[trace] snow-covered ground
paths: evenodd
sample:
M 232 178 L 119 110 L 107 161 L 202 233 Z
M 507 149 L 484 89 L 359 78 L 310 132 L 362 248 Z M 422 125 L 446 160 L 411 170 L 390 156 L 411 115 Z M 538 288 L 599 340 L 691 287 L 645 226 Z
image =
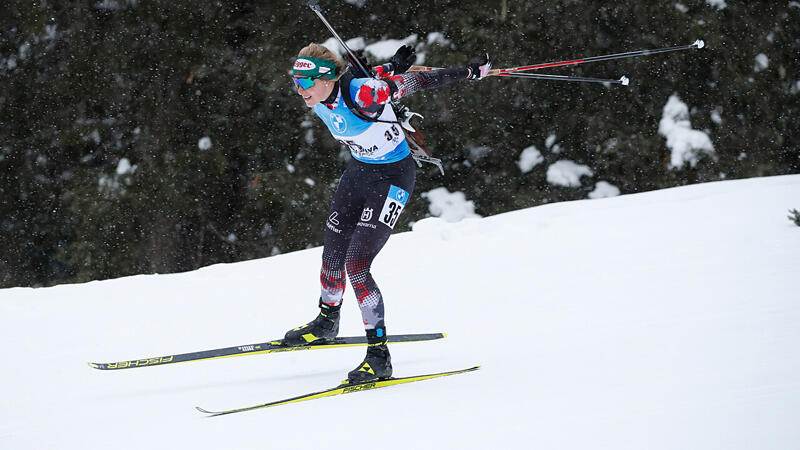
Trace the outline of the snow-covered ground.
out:
M 215 418 L 204 417 L 193 406 L 215 409 L 262 403 L 336 385 L 363 357 L 364 348 L 252 356 L 110 372 L 91 369 L 87 361 L 111 361 L 257 342 L 281 336 L 285 330 L 315 316 L 320 248 L 246 262 L 214 266 L 183 274 L 141 276 L 53 288 L 0 290 L 0 333 L 4 359 L 0 372 L 0 449 L 140 449 L 144 448 L 241 449 L 286 448 L 476 449 L 499 448 L 596 449 L 797 449 L 800 431 L 800 228 L 787 219 L 789 209 L 800 208 L 800 175 L 720 182 L 633 195 L 548 205 L 495 216 L 452 223 L 433 218 L 417 222 L 413 231 L 395 235 L 372 268 L 386 298 L 389 332 L 448 332 L 447 340 L 392 346 L 396 376 L 481 366 L 481 370 L 462 375 Z M 360 319 L 351 289 L 347 293 L 341 335 L 361 335 Z

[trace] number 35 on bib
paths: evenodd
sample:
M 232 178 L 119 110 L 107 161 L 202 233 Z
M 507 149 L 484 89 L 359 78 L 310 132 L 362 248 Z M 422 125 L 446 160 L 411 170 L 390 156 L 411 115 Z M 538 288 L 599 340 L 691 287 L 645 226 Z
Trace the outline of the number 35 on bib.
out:
M 409 193 L 401 188 L 393 185 L 391 185 L 385 202 L 382 210 L 379 216 L 379 221 L 393 229 L 399 217 L 409 198 Z

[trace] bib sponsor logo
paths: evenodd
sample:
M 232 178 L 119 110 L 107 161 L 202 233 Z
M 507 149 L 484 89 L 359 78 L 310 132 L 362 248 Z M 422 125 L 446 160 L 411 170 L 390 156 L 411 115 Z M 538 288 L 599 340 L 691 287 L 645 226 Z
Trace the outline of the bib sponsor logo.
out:
M 362 213 L 361 220 L 364 222 L 368 222 L 372 219 L 373 213 L 374 210 L 370 208 L 365 208 Z
M 332 231 L 338 234 L 342 233 L 341 229 L 337 228 L 340 224 L 338 217 L 338 212 L 333 211 L 326 222 L 326 227 Z
M 333 113 L 330 117 L 331 123 L 337 133 L 341 134 L 345 132 L 347 128 L 347 123 L 344 117 L 338 114 Z
M 338 226 L 340 223 L 338 220 L 338 212 L 335 211 L 331 213 L 328 219 L 328 220 L 331 224 L 336 225 Z
M 314 69 L 317 67 L 315 63 L 309 60 L 305 59 L 297 59 L 294 64 L 293 69 L 296 70 L 309 70 Z

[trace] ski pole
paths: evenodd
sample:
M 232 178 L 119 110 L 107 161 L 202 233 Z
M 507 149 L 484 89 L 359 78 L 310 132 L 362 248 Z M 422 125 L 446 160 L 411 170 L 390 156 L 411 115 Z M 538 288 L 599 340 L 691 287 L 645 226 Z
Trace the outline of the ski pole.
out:
M 495 75 L 503 73 L 515 72 L 533 70 L 549 67 L 553 67 L 571 65 L 575 65 L 584 63 L 643 56 L 661 53 L 686 50 L 695 48 L 702 49 L 705 45 L 703 40 L 696 40 L 693 44 L 689 45 L 635 51 L 615 54 L 591 57 L 579 59 L 545 63 L 502 69 L 497 69 L 490 71 L 490 75 Z
M 365 77 L 369 77 L 370 72 L 369 72 L 356 55 L 346 44 L 326 19 L 323 14 L 318 0 L 309 0 L 307 5 L 320 19 L 333 35 L 350 57 L 352 63 L 362 72 Z
M 606 79 L 586 77 L 565 76 L 557 75 L 550 75 L 526 73 L 499 73 L 494 76 L 524 78 L 561 81 L 582 82 L 609 83 L 607 84 L 619 84 L 624 86 L 628 86 L 630 81 L 626 76 L 623 76 L 619 79 Z
M 584 82 L 593 82 L 602 83 L 619 84 L 627 86 L 630 80 L 624 76 L 619 79 L 607 79 L 556 75 L 552 75 L 512 72 L 508 73 L 504 72 L 498 72 L 490 71 L 488 76 L 497 76 L 523 78 L 563 81 Z M 407 71 L 409 72 L 438 70 L 441 68 L 424 66 L 412 65 Z

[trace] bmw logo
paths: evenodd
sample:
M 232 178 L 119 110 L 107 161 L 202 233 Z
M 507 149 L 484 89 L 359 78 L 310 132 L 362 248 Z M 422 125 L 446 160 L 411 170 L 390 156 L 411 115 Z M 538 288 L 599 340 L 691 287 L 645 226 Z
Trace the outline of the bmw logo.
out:
M 343 116 L 333 113 L 330 117 L 331 123 L 336 132 L 340 134 L 344 133 L 347 129 L 347 125 L 346 121 Z

